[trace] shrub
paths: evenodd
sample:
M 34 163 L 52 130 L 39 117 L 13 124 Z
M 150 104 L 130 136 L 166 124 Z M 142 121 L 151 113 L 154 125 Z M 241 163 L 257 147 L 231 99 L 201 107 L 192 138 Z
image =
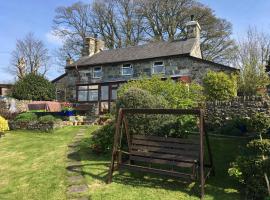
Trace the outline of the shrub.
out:
M 267 189 L 265 181 L 265 174 L 270 174 L 270 158 L 269 160 L 270 152 L 270 139 L 262 139 L 264 140 L 258 139 L 260 140 L 253 140 L 248 143 L 245 150 L 236 160 L 236 161 L 231 164 L 231 168 L 228 171 L 230 176 L 232 176 L 238 180 L 245 188 L 246 199 L 263 199 L 267 197 Z M 262 158 L 263 153 L 267 159 Z
M 8 130 L 9 130 L 8 122 L 9 121 L 5 120 L 6 119 L 0 116 L 0 133 L 3 132 L 7 131 Z
M 228 100 L 236 96 L 237 94 L 237 77 L 234 75 L 227 75 L 226 73 L 222 72 L 217 72 L 209 71 L 205 76 L 203 79 L 204 91 L 205 94 L 208 100 L 212 101 L 215 100 Z
M 60 119 L 56 119 L 54 116 L 50 115 L 43 115 L 45 116 L 41 116 L 38 121 L 44 123 L 53 122 L 57 120 L 58 120 Z
M 55 86 L 48 80 L 42 76 L 31 73 L 27 75 L 23 78 L 15 83 L 12 89 L 12 97 L 13 97 L 20 100 L 53 100 L 55 97 Z
M 25 113 L 22 113 L 16 116 L 15 121 L 22 122 L 24 122 L 37 121 L 38 119 L 37 115 L 34 113 L 29 112 Z
M 256 113 L 254 116 L 253 114 L 250 120 L 249 128 L 250 130 L 255 132 L 259 134 L 263 134 L 267 133 L 267 132 L 270 127 L 270 117 L 264 113 Z
M 97 153 L 108 152 L 112 150 L 114 137 L 115 129 L 115 123 L 113 122 L 110 123 L 105 125 L 100 128 L 93 133 L 91 141 L 91 145 L 90 145 L 92 150 Z
M 146 91 L 152 95 L 157 96 L 161 99 L 161 97 L 167 101 L 167 106 L 171 108 L 190 108 L 199 107 L 200 104 L 204 102 L 204 97 L 202 91 L 203 90 L 201 86 L 195 83 L 186 84 L 180 82 L 176 82 L 170 79 L 165 80 L 161 80 L 161 77 L 157 76 L 153 76 L 151 79 L 145 78 L 138 80 L 130 81 L 127 83 L 122 85 L 118 90 L 117 95 L 121 98 L 129 89 L 133 88 L 137 88 Z

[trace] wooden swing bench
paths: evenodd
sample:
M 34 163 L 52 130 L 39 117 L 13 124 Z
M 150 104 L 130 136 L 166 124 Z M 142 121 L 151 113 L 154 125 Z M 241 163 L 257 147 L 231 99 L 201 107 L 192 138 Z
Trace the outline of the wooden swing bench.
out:
M 114 137 L 114 141 L 112 157 L 108 178 L 108 182 L 109 184 L 112 180 L 113 171 L 117 169 L 127 169 L 142 172 L 152 173 L 179 178 L 186 180 L 195 180 L 200 176 L 201 192 L 201 199 L 204 195 L 204 191 L 205 179 L 212 173 L 214 173 L 213 167 L 212 156 L 207 134 L 204 130 L 204 111 L 199 109 L 195 110 L 171 109 L 121 109 L 120 108 L 116 126 L 116 132 Z M 190 138 L 186 139 L 182 138 L 174 138 L 154 136 L 136 135 L 130 135 L 129 132 L 126 114 L 163 114 L 186 115 L 196 115 L 199 119 L 199 137 Z M 128 152 L 121 149 L 122 131 L 124 125 L 128 146 Z M 209 159 L 209 164 L 204 164 L 204 137 L 207 147 Z M 122 158 L 123 155 L 127 155 L 128 159 L 124 162 Z M 205 172 L 204 168 L 209 169 Z

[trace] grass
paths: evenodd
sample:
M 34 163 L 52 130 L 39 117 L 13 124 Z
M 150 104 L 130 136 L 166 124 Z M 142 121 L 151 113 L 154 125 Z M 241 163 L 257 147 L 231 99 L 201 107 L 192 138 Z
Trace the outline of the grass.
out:
M 0 138 L 0 199 L 3 200 L 45 200 L 50 199 L 54 200 L 58 199 L 61 200 L 65 199 L 66 185 L 66 171 L 65 167 L 67 146 L 71 141 L 78 129 L 77 127 L 68 127 L 58 130 L 53 133 L 46 133 L 26 131 L 10 131 L 4 138 Z
M 159 176 L 140 173 L 131 173 L 127 171 L 123 172 L 116 172 L 113 178 L 113 183 L 108 185 L 105 183 L 110 161 L 110 155 L 97 155 L 91 152 L 89 146 L 90 138 L 88 134 L 81 146 L 80 154 L 82 159 L 84 176 L 86 177 L 90 189 L 89 196 L 94 200 L 101 200 L 105 199 L 114 200 L 157 200 L 188 199 L 192 200 L 199 199 L 199 188 L 197 183 L 184 183 L 177 180 Z M 229 163 L 234 160 L 238 153 L 241 146 L 242 146 L 246 143 L 245 139 L 225 138 L 211 137 L 210 140 L 212 145 L 214 160 L 216 171 L 216 176 L 207 180 L 206 189 L 206 195 L 204 199 L 227 200 L 241 199 L 237 182 L 236 182 L 230 177 L 228 175 L 227 171 L 229 167 Z
M 0 139 L 0 200 L 30 200 L 47 200 L 66 199 L 65 193 L 67 188 L 66 177 L 66 158 L 67 144 L 69 144 L 76 133 L 79 127 L 68 127 L 58 130 L 53 133 L 39 133 L 27 131 L 10 131 L 5 137 Z M 97 155 L 92 153 L 89 145 L 91 138 L 89 133 L 96 129 L 96 127 L 90 127 L 86 133 L 79 152 L 81 156 L 83 167 L 83 173 L 89 186 L 89 196 L 94 200 L 147 200 L 198 199 L 199 188 L 197 183 L 184 183 L 177 180 L 164 177 L 144 174 L 145 173 L 116 172 L 113 179 L 113 183 L 108 185 L 105 182 L 108 171 L 108 166 L 110 162 L 110 154 L 102 155 Z M 229 167 L 229 163 L 234 160 L 239 151 L 239 147 L 243 146 L 247 142 L 243 139 L 211 137 L 211 142 L 213 150 L 216 172 L 216 176 L 207 180 L 206 191 L 206 199 L 220 200 L 235 199 L 241 199 L 237 184 L 233 179 L 229 177 L 227 171 Z

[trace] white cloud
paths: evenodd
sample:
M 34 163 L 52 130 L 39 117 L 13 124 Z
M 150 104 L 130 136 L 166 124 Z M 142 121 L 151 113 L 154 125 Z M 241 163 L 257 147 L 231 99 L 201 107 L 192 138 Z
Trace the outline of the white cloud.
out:
M 46 33 L 46 38 L 48 42 L 54 45 L 58 45 L 58 46 L 63 44 L 63 40 L 59 37 L 55 35 L 53 31 L 52 30 Z

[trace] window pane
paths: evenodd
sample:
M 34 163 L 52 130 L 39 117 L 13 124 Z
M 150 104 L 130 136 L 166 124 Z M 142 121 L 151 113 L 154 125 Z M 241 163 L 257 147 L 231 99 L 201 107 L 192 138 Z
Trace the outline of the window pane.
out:
M 133 73 L 133 69 L 131 68 L 123 68 L 122 71 L 123 69 L 122 74 L 125 75 L 132 75 Z
M 87 90 L 88 88 L 88 86 L 79 86 L 78 89 L 81 90 Z
M 89 89 L 98 89 L 98 85 L 89 85 Z
M 164 73 L 165 71 L 165 67 L 163 66 L 154 66 L 153 69 L 153 73 Z
M 163 62 L 155 62 L 154 65 L 163 65 Z
M 87 91 L 78 91 L 78 101 L 87 101 Z
M 108 100 L 108 98 L 109 86 L 101 86 L 101 100 Z
M 94 78 L 98 78 L 102 77 L 102 71 L 101 67 L 95 67 L 94 70 Z
M 131 64 L 123 64 L 123 67 L 131 67 Z
M 98 99 L 98 90 L 89 90 L 89 101 L 97 101 Z
M 114 89 L 112 91 L 112 98 L 111 96 L 112 100 L 116 100 L 117 98 L 117 91 L 118 90 Z

